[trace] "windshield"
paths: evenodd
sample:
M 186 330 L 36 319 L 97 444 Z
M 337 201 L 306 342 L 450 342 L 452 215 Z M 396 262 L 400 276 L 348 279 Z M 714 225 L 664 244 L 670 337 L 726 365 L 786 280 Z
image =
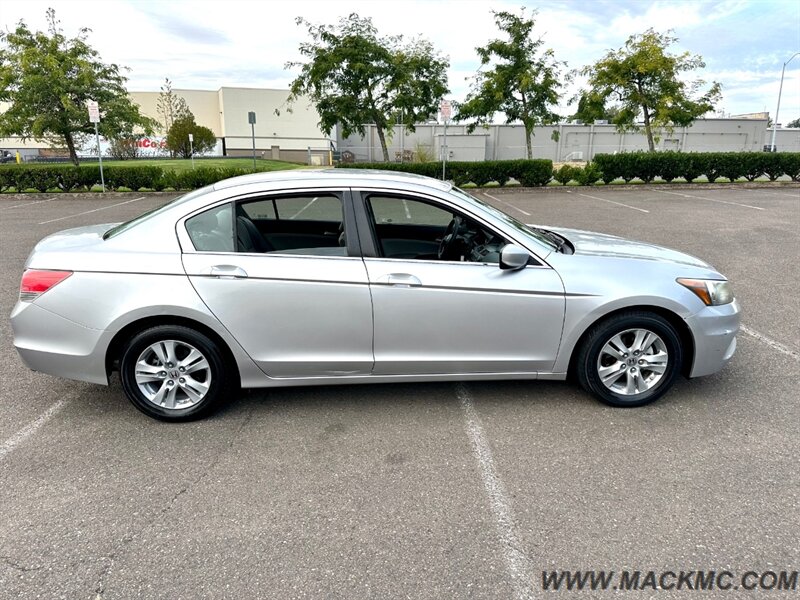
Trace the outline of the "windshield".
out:
M 120 224 L 110 229 L 103 235 L 103 240 L 108 239 L 120 234 L 153 217 L 175 206 L 190 200 L 210 191 L 213 189 L 213 185 L 201 188 L 194 191 L 178 197 L 171 201 L 161 206 L 152 209 L 126 222 Z
M 527 236 L 535 239 L 545 246 L 554 250 L 558 249 L 558 244 L 538 229 L 529 226 L 489 204 L 466 192 L 456 187 L 452 187 L 452 192 L 465 198 L 480 204 L 486 211 Z

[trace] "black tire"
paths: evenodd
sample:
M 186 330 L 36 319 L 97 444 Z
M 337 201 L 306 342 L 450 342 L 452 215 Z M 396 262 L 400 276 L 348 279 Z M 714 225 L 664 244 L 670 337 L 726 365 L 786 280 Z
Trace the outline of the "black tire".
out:
M 120 363 L 120 377 L 125 394 L 137 409 L 155 419 L 172 422 L 189 421 L 202 418 L 212 413 L 218 406 L 235 388 L 234 384 L 235 378 L 227 369 L 223 354 L 217 343 L 197 331 L 183 326 L 164 325 L 154 327 L 138 333 L 125 345 Z M 207 389 L 199 400 L 194 400 L 187 391 L 197 394 L 196 389 L 188 390 L 183 385 L 188 378 L 180 377 L 185 373 L 179 373 L 174 363 L 173 368 L 163 367 L 164 383 L 154 379 L 152 383 L 146 383 L 145 387 L 152 391 L 171 381 L 176 390 L 173 397 L 182 400 L 184 405 L 179 402 L 172 402 L 178 406 L 170 408 L 149 399 L 136 377 L 137 363 L 146 351 L 154 368 L 161 369 L 156 353 L 149 350 L 154 344 L 175 342 L 175 352 L 178 357 L 190 347 L 198 351 L 207 362 L 207 367 L 195 373 L 200 385 L 207 385 Z
M 669 321 L 657 314 L 643 311 L 627 311 L 613 316 L 593 326 L 583 340 L 577 354 L 575 365 L 575 373 L 581 386 L 601 402 L 614 407 L 637 407 L 652 403 L 668 392 L 681 370 L 683 354 L 679 335 Z M 606 344 L 618 334 L 622 334 L 625 340 L 630 340 L 630 330 L 644 330 L 654 333 L 659 337 L 667 356 L 667 363 L 659 379 L 655 379 L 658 374 L 636 364 L 641 357 L 625 354 L 626 358 L 615 363 L 613 358 L 602 351 Z M 615 366 L 620 364 L 620 370 L 641 369 L 638 373 L 645 383 L 649 379 L 654 380 L 649 388 L 640 392 L 636 386 L 633 393 L 621 393 L 607 386 L 601 379 L 598 369 L 606 363 Z M 630 359 L 634 360 L 633 364 L 626 364 Z

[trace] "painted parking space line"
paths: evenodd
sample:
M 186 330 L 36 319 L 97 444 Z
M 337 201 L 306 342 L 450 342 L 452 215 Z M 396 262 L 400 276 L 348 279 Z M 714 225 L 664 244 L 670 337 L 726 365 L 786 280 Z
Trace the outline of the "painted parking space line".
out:
M 293 216 L 289 217 L 290 221 L 294 219 L 300 215 L 313 205 L 318 199 L 318 197 L 314 197 L 296 213 Z
M 567 193 L 576 195 L 617 205 L 623 207 L 638 211 L 644 213 L 649 214 L 649 210 L 644 209 L 608 199 L 581 193 L 570 191 L 572 190 L 565 190 Z
M 94 209 L 67 216 L 57 218 L 38 223 L 40 225 L 47 224 L 64 220 L 77 217 L 84 215 L 89 214 L 123 205 L 142 200 L 146 198 L 146 196 L 141 197 Z
M 59 198 L 60 197 L 56 196 L 51 198 L 41 200 L 33 201 L 29 201 L 22 203 L 10 206 L 4 206 L 0 207 L 0 211 L 13 209 L 22 207 L 31 206 L 37 204 L 50 202 Z
M 516 600 L 533 600 L 532 586 L 534 579 L 530 562 L 522 551 L 519 539 L 516 533 L 512 509 L 505 488 L 496 470 L 490 446 L 486 438 L 479 416 L 476 411 L 471 397 L 464 383 L 457 383 L 456 393 L 465 418 L 465 428 L 477 462 L 482 480 L 495 521 L 502 548 L 502 552 L 507 571 L 511 578 Z
M 746 204 L 706 197 L 704 196 L 700 196 L 662 190 L 651 190 L 658 193 L 667 194 L 693 199 L 698 199 L 702 200 L 747 208 L 758 210 L 766 210 L 765 208 Z
M 800 362 L 800 353 L 774 340 L 767 336 L 749 328 L 742 324 L 740 328 L 741 331 L 775 350 L 792 358 L 796 361 Z
M 796 189 L 794 193 L 789 192 L 785 193 L 778 191 L 752 190 L 760 196 L 765 195 L 793 199 L 800 200 L 800 189 Z
M 70 398 L 68 397 L 61 399 L 54 404 L 30 423 L 5 440 L 0 445 L 0 460 L 1 460 L 32 435 L 46 423 L 66 405 Z
M 486 192 L 483 192 L 483 195 L 503 205 L 515 210 L 520 213 L 526 216 L 531 216 L 531 214 L 517 207 L 494 196 Z

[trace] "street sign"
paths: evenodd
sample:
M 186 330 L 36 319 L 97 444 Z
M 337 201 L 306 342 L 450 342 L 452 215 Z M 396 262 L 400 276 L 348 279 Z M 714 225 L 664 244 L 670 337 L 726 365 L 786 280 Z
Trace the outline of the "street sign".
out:
M 193 142 L 193 134 L 191 133 L 189 133 L 188 136 L 190 142 Z
M 87 107 L 89 114 L 89 119 L 91 123 L 100 123 L 100 117 L 99 106 L 98 102 L 91 100 L 87 101 Z
M 450 100 L 442 99 L 439 106 L 441 117 L 443 121 L 449 121 L 451 117 L 452 111 L 452 106 Z
M 249 112 L 248 113 L 248 123 L 252 125 L 256 124 L 256 113 L 252 111 L 251 111 Z

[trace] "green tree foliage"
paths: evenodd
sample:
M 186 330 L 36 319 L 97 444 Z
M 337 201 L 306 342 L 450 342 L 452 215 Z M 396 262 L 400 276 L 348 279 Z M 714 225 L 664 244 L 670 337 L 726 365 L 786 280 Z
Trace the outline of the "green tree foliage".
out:
M 375 123 L 385 162 L 390 160 L 385 135 L 391 134 L 399 113 L 401 122 L 411 132 L 416 122 L 423 121 L 436 112 L 439 99 L 449 91 L 446 84 L 447 59 L 440 56 L 429 42 L 418 39 L 405 45 L 401 36 L 380 37 L 371 20 L 353 14 L 339 20 L 338 25 L 314 25 L 301 18 L 296 19 L 298 24 L 306 27 L 311 40 L 301 44 L 299 50 L 307 62 L 288 63 L 287 68 L 300 67 L 300 73 L 291 84 L 290 105 L 306 95 L 310 98 L 320 116 L 319 126 L 328 136 L 336 125 L 340 125 L 342 135 L 366 134 L 365 124 Z
M 524 9 L 519 15 L 504 11 L 493 13 L 497 27 L 508 38 L 491 40 L 486 46 L 476 48 L 482 65 L 474 79 L 472 88 L 465 101 L 457 107 L 456 121 L 472 121 L 467 130 L 472 131 L 476 126 L 490 123 L 497 112 L 505 113 L 507 123 L 522 122 L 526 132 L 527 159 L 532 159 L 532 135 L 535 126 L 557 122 L 560 117 L 551 110 L 560 98 L 559 91 L 566 76 L 562 76 L 560 70 L 566 63 L 556 61 L 552 49 L 542 50 L 543 41 L 532 37 L 535 13 L 526 19 Z
M 611 123 L 618 115 L 620 111 L 617 107 L 611 106 L 606 106 L 605 99 L 590 92 L 584 92 L 579 95 L 576 113 L 570 117 L 569 121 L 580 121 L 589 124 L 599 120 L 605 120 Z
M 8 110 L 0 115 L 0 137 L 17 136 L 45 141 L 68 149 L 72 163 L 78 164 L 76 147 L 80 145 L 85 134 L 94 133 L 94 126 L 89 120 L 86 104 L 89 100 L 98 101 L 101 111 L 100 133 L 110 139 L 129 134 L 139 127 L 149 134 L 153 125 L 152 120 L 142 115 L 136 105 L 132 103 L 124 86 L 126 80 L 117 65 L 102 63 L 98 54 L 87 42 L 89 29 L 82 28 L 77 37 L 70 39 L 64 36 L 53 9 L 47 9 L 48 32 L 32 31 L 21 21 L 13 31 L 0 33 L 0 100 L 11 103 Z
M 681 75 L 706 66 L 701 57 L 685 52 L 679 55 L 670 54 L 667 50 L 678 38 L 649 29 L 642 34 L 630 36 L 623 48 L 610 51 L 596 63 L 583 69 L 581 73 L 589 77 L 590 98 L 610 98 L 619 103 L 619 113 L 611 120 L 621 130 L 640 130 L 637 120 L 642 117 L 650 151 L 655 150 L 655 141 L 662 129 L 671 132 L 674 126 L 684 126 L 713 109 L 715 103 L 721 98 L 721 86 L 715 81 L 705 93 L 695 98 L 705 84 L 703 80 L 684 81 Z
M 188 116 L 193 116 L 184 98 L 174 92 L 172 88 L 172 83 L 169 78 L 165 78 L 165 82 L 161 87 L 159 97 L 157 101 L 156 110 L 160 119 L 159 123 L 164 133 L 168 133 L 173 124 L 176 120 L 184 118 Z
M 788 128 L 800 128 L 800 118 L 798 118 L 791 121 L 785 126 Z
M 194 154 L 201 154 L 214 148 L 216 144 L 216 138 L 213 132 L 208 128 L 197 124 L 193 115 L 189 115 L 181 117 L 174 121 L 167 134 L 166 143 L 167 149 L 175 155 L 184 158 L 191 158 L 192 154 L 192 145 L 193 143 Z M 190 145 L 189 134 L 193 134 L 193 141 Z

